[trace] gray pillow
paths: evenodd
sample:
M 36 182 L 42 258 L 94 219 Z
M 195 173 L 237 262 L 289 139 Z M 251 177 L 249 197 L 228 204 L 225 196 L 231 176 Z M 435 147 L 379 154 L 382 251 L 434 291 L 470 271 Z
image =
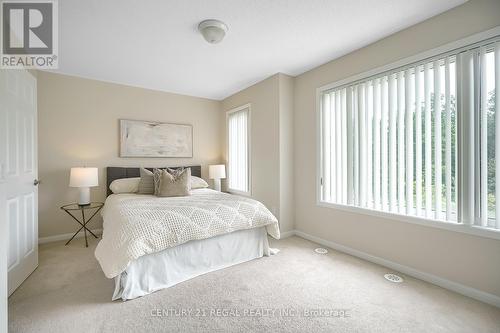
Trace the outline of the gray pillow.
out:
M 189 196 L 190 195 L 191 173 L 190 168 L 177 171 L 172 175 L 168 170 L 161 170 L 159 173 L 159 185 L 157 193 L 157 196 L 162 197 Z
M 166 168 L 166 169 L 170 174 L 174 176 L 174 177 L 179 175 L 185 168 L 183 167 L 179 167 L 174 169 L 172 168 Z
M 157 168 L 153 169 L 153 173 L 154 189 L 154 195 L 157 196 L 158 194 L 160 183 L 160 179 L 162 171 L 162 169 L 155 169 Z
M 154 185 L 153 172 L 143 168 L 140 168 L 140 179 L 138 189 L 138 193 L 141 194 L 154 194 Z
M 154 195 L 158 196 L 159 189 L 160 183 L 161 172 L 164 170 L 168 171 L 170 174 L 174 176 L 174 178 L 185 168 L 181 167 L 174 169 L 170 168 L 162 169 L 153 169 L 154 192 Z

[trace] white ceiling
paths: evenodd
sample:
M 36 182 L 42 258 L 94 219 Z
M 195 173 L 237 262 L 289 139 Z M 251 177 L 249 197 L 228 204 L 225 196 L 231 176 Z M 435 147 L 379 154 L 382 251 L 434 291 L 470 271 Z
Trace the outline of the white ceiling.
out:
M 128 0 L 61 0 L 59 4 L 59 72 L 67 74 L 128 85 L 215 99 L 222 99 L 263 79 L 278 72 L 294 76 L 461 4 L 464 0 L 212 0 L 155 0 L 150 1 Z M 220 19 L 228 25 L 229 31 L 222 43 L 213 45 L 207 43 L 197 31 L 197 23 L 208 18 Z

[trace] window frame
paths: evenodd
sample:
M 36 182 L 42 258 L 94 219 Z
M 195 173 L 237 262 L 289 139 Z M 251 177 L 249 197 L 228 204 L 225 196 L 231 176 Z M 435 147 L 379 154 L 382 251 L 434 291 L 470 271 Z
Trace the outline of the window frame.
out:
M 252 164 L 251 159 L 252 153 L 251 146 L 251 131 L 252 127 L 251 116 L 251 103 L 248 103 L 232 109 L 226 112 L 226 153 L 227 159 L 226 163 L 228 172 L 226 191 L 229 193 L 245 196 L 252 196 L 252 175 L 251 168 Z M 247 159 L 248 163 L 247 167 L 248 171 L 248 180 L 247 178 L 248 186 L 248 191 L 242 191 L 230 188 L 229 183 L 230 185 L 229 179 L 230 175 L 229 164 L 229 117 L 232 113 L 235 113 L 247 109 L 248 109 L 247 130 L 247 141 L 248 145 L 247 149 L 248 153 Z
M 481 227 L 476 225 L 439 220 L 401 214 L 393 212 L 381 211 L 350 205 L 340 204 L 322 201 L 322 168 L 321 151 L 322 141 L 321 118 L 322 114 L 321 107 L 321 103 L 322 93 L 350 84 L 367 79 L 374 76 L 419 62 L 464 48 L 473 48 L 475 44 L 500 36 L 500 26 L 476 34 L 412 56 L 348 77 L 320 87 L 316 89 L 316 206 L 339 210 L 393 220 L 442 229 L 496 239 L 500 240 L 500 229 Z

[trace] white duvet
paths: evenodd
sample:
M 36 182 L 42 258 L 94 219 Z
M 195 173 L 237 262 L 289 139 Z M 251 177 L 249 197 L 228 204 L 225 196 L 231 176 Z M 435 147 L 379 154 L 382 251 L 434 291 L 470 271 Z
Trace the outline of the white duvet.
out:
M 112 195 L 107 198 L 102 212 L 103 220 L 103 232 L 102 239 L 96 248 L 95 255 L 101 266 L 107 278 L 113 278 L 125 270 L 130 262 L 144 255 L 155 253 L 194 240 L 204 239 L 239 230 L 254 228 L 265 226 L 269 235 L 277 239 L 280 237 L 278 222 L 274 216 L 261 202 L 248 198 L 219 192 L 208 189 L 197 189 L 191 191 L 192 196 L 162 198 L 151 195 L 127 194 L 120 194 Z

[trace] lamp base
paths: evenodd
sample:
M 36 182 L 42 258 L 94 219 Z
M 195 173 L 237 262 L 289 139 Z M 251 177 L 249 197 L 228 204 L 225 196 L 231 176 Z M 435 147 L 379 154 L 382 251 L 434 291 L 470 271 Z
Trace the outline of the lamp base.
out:
M 213 179 L 214 185 L 214 190 L 219 191 L 220 193 L 221 189 L 221 180 L 219 179 Z
M 81 206 L 85 206 L 90 204 L 90 188 L 86 187 L 81 187 L 83 188 L 79 188 L 79 196 L 78 205 Z

